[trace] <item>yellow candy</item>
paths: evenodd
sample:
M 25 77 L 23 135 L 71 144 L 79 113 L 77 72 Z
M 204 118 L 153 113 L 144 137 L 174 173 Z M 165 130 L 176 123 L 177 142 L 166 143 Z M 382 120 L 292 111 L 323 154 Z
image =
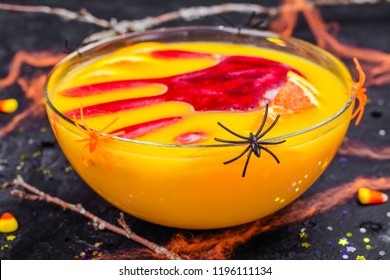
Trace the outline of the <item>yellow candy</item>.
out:
M 18 107 L 18 103 L 16 99 L 7 99 L 5 100 L 0 100 L 0 112 L 7 113 L 12 113 L 16 111 Z
M 387 194 L 377 191 L 366 188 L 360 188 L 358 192 L 358 199 L 361 204 L 378 204 L 387 202 L 388 198 Z
M 12 214 L 8 213 L 4 213 L 0 218 L 0 232 L 3 233 L 10 233 L 16 231 L 18 228 L 18 223 L 16 219 Z

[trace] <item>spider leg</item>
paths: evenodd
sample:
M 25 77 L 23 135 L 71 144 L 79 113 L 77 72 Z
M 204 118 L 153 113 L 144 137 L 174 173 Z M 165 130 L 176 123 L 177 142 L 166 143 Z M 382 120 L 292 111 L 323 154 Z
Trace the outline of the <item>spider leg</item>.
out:
M 75 140 L 76 143 L 85 142 L 89 142 L 92 140 L 89 138 L 82 138 L 84 139 Z
M 218 122 L 219 127 L 220 126 L 227 131 L 232 134 L 238 137 L 239 138 L 243 139 L 248 140 L 248 138 L 237 133 L 231 130 L 222 124 L 223 123 Z
M 257 143 L 260 145 L 273 145 L 280 144 L 286 142 L 286 140 L 282 140 L 273 142 L 269 141 L 258 141 Z
M 109 137 L 118 136 L 125 134 L 125 131 L 119 131 L 119 132 L 111 134 L 109 134 Z
M 118 116 L 115 118 L 103 128 L 99 131 L 101 132 L 105 132 L 106 128 L 107 129 L 116 122 L 119 118 L 119 116 Z
M 270 105 L 266 104 L 264 116 L 261 124 L 258 130 L 255 135 L 257 139 L 258 138 L 259 140 L 258 136 L 260 133 L 262 129 L 263 129 L 267 119 L 268 113 L 268 108 L 269 106 Z
M 76 127 L 82 131 L 86 130 L 85 129 L 84 130 L 78 122 L 74 114 L 72 118 L 72 119 Z
M 81 161 L 84 165 L 85 167 L 89 168 L 89 166 L 88 159 L 86 159 L 84 151 L 87 147 L 88 148 L 89 143 L 88 145 L 88 143 L 84 145 L 81 149 L 80 157 Z
M 247 156 L 247 159 L 243 170 L 242 177 L 245 177 L 246 171 L 250 158 L 252 154 L 253 150 L 250 150 Z
M 98 151 L 97 154 L 98 157 L 104 166 L 106 168 L 111 172 L 112 172 L 112 168 L 111 167 L 106 161 L 104 158 L 104 157 L 100 151 Z
M 218 138 L 214 138 L 215 141 L 226 143 L 235 144 L 246 144 L 249 142 L 247 141 L 241 141 L 227 140 Z
M 257 139 L 259 139 L 269 132 L 275 125 L 279 119 L 280 117 L 280 115 L 278 115 L 275 119 L 273 123 L 263 132 L 257 136 Z
M 257 22 L 254 23 L 247 27 L 255 29 L 256 28 L 264 28 L 268 22 L 267 23 L 267 19 L 258 19 Z
M 236 27 L 236 24 L 234 23 L 230 20 L 224 16 L 219 14 L 219 15 L 216 16 L 223 21 L 223 23 L 227 25 L 228 26 L 232 27 Z
M 244 151 L 237 156 L 232 159 L 222 163 L 227 164 L 228 164 L 237 160 L 243 156 L 251 147 L 249 145 Z
M 251 24 L 252 20 L 255 18 L 256 14 L 256 12 L 252 12 L 251 14 L 244 25 L 242 26 L 247 27 L 252 27 Z
M 80 108 L 80 115 L 82 123 L 86 130 L 87 131 L 91 131 L 91 130 L 87 124 L 84 118 L 83 106 L 81 103 Z
M 277 163 L 281 163 L 280 162 L 276 155 L 271 151 L 267 148 L 260 145 L 259 144 L 260 149 L 262 149 L 267 152 L 275 159 Z

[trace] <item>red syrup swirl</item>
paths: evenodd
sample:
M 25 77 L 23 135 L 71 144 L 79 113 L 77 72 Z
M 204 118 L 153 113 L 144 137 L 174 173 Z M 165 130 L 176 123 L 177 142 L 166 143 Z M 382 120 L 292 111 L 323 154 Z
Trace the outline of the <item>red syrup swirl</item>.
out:
M 180 117 L 169 117 L 167 118 L 163 118 L 150 121 L 133 125 L 114 130 L 110 132 L 110 134 L 114 134 L 120 132 L 125 132 L 119 136 L 125 138 L 133 139 L 139 137 L 140 137 L 149 133 L 157 130 L 168 125 L 178 121 L 182 118 Z
M 124 80 L 85 85 L 65 90 L 62 94 L 69 97 L 80 97 L 101 94 L 107 94 L 111 91 L 128 89 L 159 84 L 166 88 L 165 92 L 156 96 L 141 97 L 114 101 L 83 107 L 84 118 L 92 117 L 139 108 L 164 102 L 173 101 L 184 102 L 192 106 L 195 111 L 251 111 L 259 108 L 261 103 L 265 99 L 265 95 L 268 91 L 277 89 L 283 86 L 286 81 L 287 71 L 293 71 L 299 74 L 298 71 L 284 64 L 263 58 L 247 56 L 221 56 L 215 65 L 202 70 L 161 78 Z M 162 60 L 202 58 L 211 57 L 209 54 L 174 50 L 159 50 L 151 52 L 151 56 Z M 80 109 L 65 112 L 65 116 L 80 118 Z M 138 125 L 148 126 L 150 122 Z

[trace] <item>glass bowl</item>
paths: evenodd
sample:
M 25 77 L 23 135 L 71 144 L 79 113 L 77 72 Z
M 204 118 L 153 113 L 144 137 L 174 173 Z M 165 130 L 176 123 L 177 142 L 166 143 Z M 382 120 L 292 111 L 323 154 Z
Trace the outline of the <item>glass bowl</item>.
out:
M 191 229 L 208 229 L 228 227 L 250 222 L 271 214 L 292 202 L 308 189 L 326 169 L 342 142 L 349 125 L 353 106 L 353 98 L 351 93 L 352 79 L 348 70 L 337 58 L 317 47 L 297 39 L 281 37 L 269 32 L 221 27 L 196 26 L 161 29 L 125 35 L 86 46 L 67 56 L 52 71 L 45 87 L 45 96 L 47 112 L 53 131 L 63 152 L 76 171 L 87 184 L 103 198 L 123 211 L 144 220 L 166 226 Z M 77 123 L 60 112 L 53 101 L 55 89 L 63 82 L 63 78 L 79 65 L 87 63 L 121 48 L 148 41 L 167 43 L 178 42 L 221 42 L 248 45 L 284 52 L 297 57 L 302 57 L 334 75 L 348 96 L 340 108 L 324 119 L 308 126 L 278 135 L 272 135 L 261 140 L 273 141 L 286 140 L 283 144 L 273 145 L 271 150 L 281 160 L 278 165 L 274 158 L 263 151 L 260 158 L 252 156 L 245 177 L 241 176 L 246 157 L 229 164 L 222 164 L 241 153 L 249 145 L 240 145 L 221 143 L 180 145 L 176 144 L 140 141 L 102 134 L 82 123 Z M 93 131 L 104 143 L 104 149 L 92 151 L 84 146 L 92 136 L 86 133 Z M 216 128 L 223 130 L 215 124 Z

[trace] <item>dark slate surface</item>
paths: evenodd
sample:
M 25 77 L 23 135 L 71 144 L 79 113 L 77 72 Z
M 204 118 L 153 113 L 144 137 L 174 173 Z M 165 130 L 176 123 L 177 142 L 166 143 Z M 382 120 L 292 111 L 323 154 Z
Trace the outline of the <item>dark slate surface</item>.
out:
M 367 259 L 390 259 L 390 203 L 374 206 L 362 206 L 354 198 L 322 214 L 315 215 L 307 220 L 258 235 L 234 250 L 233 259 L 341 259 L 345 248 L 337 244 L 340 238 L 352 233 L 351 241 L 357 250 L 348 256 L 353 259 L 360 254 Z M 0 259 L 72 259 L 98 242 L 103 242 L 102 248 L 110 254 L 122 249 L 141 248 L 138 244 L 108 231 L 95 231 L 83 217 L 68 211 L 64 212 L 59 207 L 40 202 L 23 201 L 10 195 L 8 190 L 0 190 L 0 213 L 10 212 L 18 219 L 20 226 L 14 241 L 7 241 L 6 234 L 0 234 Z M 74 172 L 66 172 L 67 162 L 55 141 L 47 120 L 43 117 L 24 121 L 18 129 L 0 140 L 0 183 L 13 179 L 22 155 L 27 155 L 26 165 L 20 172 L 28 182 L 55 196 L 74 203 L 82 203 L 85 207 L 101 217 L 115 223 L 119 211 L 98 197 Z M 8 73 L 8 64 L 15 53 L 20 50 L 51 50 L 58 53 L 64 50 L 64 40 L 69 40 L 71 46 L 77 46 L 83 37 L 99 29 L 92 25 L 74 22 L 65 22 L 52 15 L 14 13 L 0 11 L 0 78 Z M 390 52 L 390 5 L 372 5 L 345 7 L 328 7 L 322 9 L 325 20 L 338 22 L 341 26 L 339 37 L 342 42 Z M 86 1 L 81 4 L 77 1 L 37 1 L 12 1 L 23 4 L 43 4 L 77 10 L 82 6 L 98 17 L 107 18 L 132 19 L 161 14 L 181 7 L 204 4 L 216 4 L 224 1 L 114 1 Z M 360 127 L 350 126 L 347 137 L 374 146 L 384 147 L 390 145 L 390 86 L 369 87 L 370 102 Z M 325 173 L 303 197 L 311 195 L 353 180 L 357 177 L 390 177 L 390 160 L 377 161 L 348 156 L 337 155 Z M 198 234 L 199 233 L 158 226 L 127 216 L 130 226 L 141 235 L 159 244 L 165 244 L 178 232 Z M 14 85 L 0 91 L 0 98 L 15 97 L 20 101 L 19 113 L 28 105 L 19 87 Z M 306 23 L 301 18 L 295 36 L 313 42 L 313 37 L 307 29 Z M 45 70 L 24 66 L 22 76 L 30 77 Z M 221 24 L 221 20 L 215 17 L 193 23 Z M 0 126 L 6 123 L 14 116 L 0 114 Z M 51 170 L 51 177 L 36 171 L 38 167 Z M 230 16 L 239 24 L 245 21 L 245 17 Z M 363 237 L 370 238 L 371 249 L 367 249 Z M 304 227 L 308 236 L 304 239 L 298 235 Z M 309 249 L 301 247 L 301 243 L 307 241 L 310 245 Z M 35 151 L 42 151 L 42 156 L 34 158 Z M 387 131 L 385 136 L 378 134 L 381 129 Z M 274 3 L 277 1 L 263 1 L 262 3 Z M 168 25 L 178 25 L 183 23 L 175 22 Z M 366 229 L 366 233 L 360 232 L 362 227 Z M 346 61 L 350 66 L 352 61 Z

